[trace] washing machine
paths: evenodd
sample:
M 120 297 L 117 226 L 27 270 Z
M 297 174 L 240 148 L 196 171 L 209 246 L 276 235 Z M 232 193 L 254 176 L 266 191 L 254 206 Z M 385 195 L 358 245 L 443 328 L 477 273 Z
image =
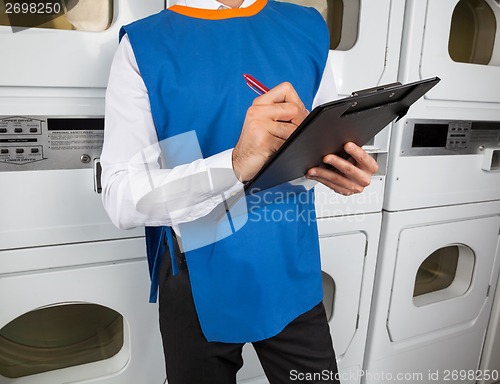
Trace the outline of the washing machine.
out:
M 361 373 L 363 369 L 374 277 L 376 262 L 382 212 L 351 215 L 318 219 L 318 225 L 320 240 L 321 258 L 323 274 L 324 302 L 327 313 L 339 371 L 339 378 L 343 384 L 359 384 L 362 377 Z
M 407 69 L 411 68 L 411 77 L 416 80 L 437 76 L 442 79 L 441 83 L 427 94 L 427 98 L 445 103 L 450 101 L 491 103 L 500 102 L 500 95 L 494 85 L 500 83 L 500 31 L 498 27 L 500 19 L 500 3 L 494 0 L 408 0 L 406 4 L 406 30 L 409 44 L 403 48 L 408 56 Z
M 365 384 L 394 380 L 425 383 L 440 382 L 475 383 L 491 311 L 498 274 L 498 251 L 500 184 L 499 162 L 500 132 L 500 100 L 491 87 L 498 75 L 494 60 L 476 63 L 475 58 L 466 63 L 457 56 L 458 45 L 475 39 L 475 55 L 485 49 L 492 57 L 497 49 L 495 45 L 481 46 L 485 34 L 496 36 L 496 27 L 480 22 L 484 14 L 497 15 L 498 3 L 484 0 L 430 1 L 407 1 L 398 80 L 404 83 L 438 75 L 442 80 L 435 88 L 414 104 L 406 116 L 392 126 L 382 217 L 382 227 L 366 356 Z
M 439 76 L 442 80 L 410 109 L 409 113 L 394 126 L 391 133 L 390 159 L 388 167 L 387 192 L 383 207 L 389 211 L 468 203 L 500 199 L 500 158 L 500 95 L 495 85 L 500 82 L 500 69 L 491 58 L 488 64 L 452 61 L 451 53 L 458 42 L 473 40 L 476 53 L 494 57 L 496 53 L 500 53 L 500 39 L 494 39 L 498 44 L 484 46 L 480 44 L 487 34 L 494 38 L 498 35 L 497 22 L 483 23 L 484 14 L 497 17 L 500 10 L 498 2 L 486 0 L 407 1 L 399 75 L 400 82 L 409 82 L 432 76 Z M 460 39 L 457 32 L 458 25 L 462 26 Z
M 0 230 L 0 383 L 135 383 L 139 382 L 164 383 L 165 370 L 157 317 L 157 307 L 148 303 L 149 278 L 142 230 L 122 231 L 114 227 L 104 211 L 99 194 L 99 174 L 98 159 L 102 146 L 104 122 L 104 96 L 110 64 L 118 43 L 118 31 L 121 25 L 163 9 L 163 1 L 152 0 L 146 4 L 125 0 L 103 2 L 98 6 L 85 1 L 65 2 L 66 8 L 48 9 L 41 19 L 10 17 L 8 4 L 3 4 L 0 19 L 0 40 L 4 52 L 0 65 L 0 182 L 2 186 Z
M 0 300 L 2 307 L 0 315 L 0 383 L 65 383 L 70 382 L 135 383 L 147 378 L 150 383 L 163 383 L 165 373 L 156 305 L 148 304 L 149 280 L 143 230 L 120 231 L 112 225 L 103 209 L 100 197 L 96 192 L 94 165 L 102 144 L 102 117 L 61 117 L 72 110 L 60 100 L 58 117 L 18 115 L 0 118 L 0 127 L 6 127 L 7 133 L 0 133 L 0 180 L 3 192 L 0 201 Z M 16 126 L 28 132 L 36 126 L 37 132 L 22 134 L 12 133 Z M 90 113 L 79 106 L 79 114 Z
M 497 282 L 500 258 L 499 250 L 500 202 L 496 201 L 386 213 L 383 220 L 371 321 L 368 342 L 364 383 L 399 381 L 430 383 L 440 382 L 475 383 L 485 335 L 492 306 L 494 291 Z
M 340 0 L 323 0 L 314 2 L 304 1 L 300 3 L 315 4 L 327 21 L 330 31 L 331 50 L 329 56 L 329 60 L 335 81 L 338 97 L 346 97 L 357 91 L 397 81 L 405 6 L 404 2 L 380 0 L 371 1 L 365 0 L 344 1 Z M 327 187 L 321 185 L 315 186 L 317 217 L 332 217 L 380 212 L 382 210 L 390 135 L 390 125 L 362 147 L 376 159 L 379 166 L 379 172 L 372 177 L 370 186 L 361 194 L 348 197 L 341 196 L 331 192 Z
M 375 158 L 379 166 L 377 174 L 373 175 L 369 186 L 360 194 L 347 197 L 337 194 L 320 184 L 315 187 L 315 199 L 319 231 L 323 274 L 324 302 L 327 310 L 334 347 L 336 351 L 341 383 L 357 384 L 361 382 L 365 365 L 365 350 L 367 346 L 367 336 L 380 233 L 390 134 L 390 126 L 378 134 L 363 148 Z M 362 1 L 332 1 L 329 15 L 331 38 L 331 49 L 329 57 L 339 96 L 345 97 L 358 90 L 397 81 L 404 10 L 404 3 L 391 1 Z M 341 21 L 337 19 L 340 9 L 345 14 Z
M 164 383 L 165 375 L 160 334 L 158 329 L 157 308 L 147 302 L 149 279 L 145 257 L 144 239 L 140 237 L 109 241 L 98 241 L 4 250 L 0 250 L 0 301 L 2 308 L 0 315 L 0 384 L 107 383 Z
M 2 2 L 0 10 L 0 39 L 3 50 L 0 75 L 0 86 L 5 87 L 15 87 L 16 91 L 9 91 L 12 98 L 22 93 L 32 96 L 31 87 L 67 88 L 94 89 L 105 89 L 107 82 L 110 64 L 118 43 L 118 36 L 121 26 L 135 20 L 157 12 L 164 8 L 164 0 L 153 0 L 143 3 L 127 0 L 106 0 L 97 2 L 90 0 L 80 1 L 74 0 L 58 1 L 60 0 L 33 2 L 32 8 L 23 6 L 21 2 Z

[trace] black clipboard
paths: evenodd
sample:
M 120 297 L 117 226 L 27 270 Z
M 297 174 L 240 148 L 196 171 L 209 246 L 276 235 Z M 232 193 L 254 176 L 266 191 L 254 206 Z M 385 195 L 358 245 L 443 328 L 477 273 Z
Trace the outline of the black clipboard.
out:
M 245 194 L 252 194 L 304 176 L 310 168 L 318 166 L 325 167 L 330 167 L 322 161 L 323 157 L 332 153 L 347 159 L 349 155 L 343 149 L 344 143 L 353 142 L 360 146 L 364 145 L 379 132 L 395 119 L 400 119 L 405 116 L 411 105 L 426 93 L 441 80 L 437 77 L 427 79 L 403 85 L 399 83 L 393 83 L 355 92 L 349 97 L 333 101 L 316 107 L 307 117 L 256 175 L 244 185 Z

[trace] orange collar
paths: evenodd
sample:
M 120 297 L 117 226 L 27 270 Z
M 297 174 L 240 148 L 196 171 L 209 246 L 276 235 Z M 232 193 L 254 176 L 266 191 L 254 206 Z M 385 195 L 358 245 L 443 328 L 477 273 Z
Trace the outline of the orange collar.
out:
M 214 20 L 219 20 L 240 17 L 247 17 L 252 16 L 260 12 L 264 8 L 267 3 L 267 0 L 257 0 L 248 7 L 242 8 L 238 8 L 217 10 L 196 8 L 178 5 L 174 5 L 168 8 L 170 10 L 179 14 L 195 18 Z

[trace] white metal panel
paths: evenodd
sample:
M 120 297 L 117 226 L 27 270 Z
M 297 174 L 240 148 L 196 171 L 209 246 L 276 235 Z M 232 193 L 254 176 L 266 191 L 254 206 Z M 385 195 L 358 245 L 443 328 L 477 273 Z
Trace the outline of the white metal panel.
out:
M 5 86 L 47 87 L 61 87 L 106 88 L 110 65 L 118 44 L 118 34 L 121 26 L 161 10 L 164 6 L 163 0 L 150 0 L 143 2 L 124 0 L 115 0 L 114 5 L 114 14 L 113 23 L 110 28 L 102 32 L 95 32 L 56 30 L 37 28 L 31 28 L 14 33 L 10 27 L 0 26 L 0 42 L 3 52 L 9 53 L 2 55 L 0 77 L 0 85 Z
M 487 295 L 492 278 L 491 274 L 495 260 L 498 232 L 500 225 L 500 216 L 487 217 L 453 222 L 427 223 L 417 227 L 403 227 L 399 234 L 391 299 L 387 322 L 387 327 L 392 341 L 398 341 L 420 336 L 444 329 L 466 324 L 473 327 L 478 317 L 484 314 L 488 309 L 487 304 L 492 301 Z M 416 273 L 426 258 L 438 249 L 454 244 L 463 244 L 472 250 L 474 258 L 472 281 L 471 285 L 464 294 L 460 294 L 456 297 L 420 306 L 414 305 L 413 294 Z M 458 272 L 454 279 L 467 279 L 467 276 L 458 276 Z M 467 311 L 462 310 L 467 307 Z
M 153 384 L 162 384 L 166 378 L 158 322 L 157 306 L 148 303 L 149 291 L 149 280 L 147 263 L 144 259 L 125 262 L 108 262 L 72 268 L 47 269 L 28 273 L 14 273 L 0 274 L 0 302 L 9 304 L 3 305 L 0 314 L 0 328 L 26 312 L 50 305 L 76 302 L 97 304 L 111 308 L 121 314 L 125 321 L 125 342 L 122 350 L 112 358 L 98 362 L 16 379 L 0 378 L 2 384 L 25 384 L 88 383 L 117 384 L 146 382 Z M 34 256 L 38 251 L 45 252 L 44 248 L 28 250 Z M 88 246 L 89 256 L 92 259 L 95 248 Z M 63 247 L 69 253 L 76 247 Z M 80 250 L 84 252 L 86 245 L 79 245 Z M 8 251 L 0 251 L 0 258 L 4 257 L 3 253 Z
M 0 173 L 0 178 L 2 186 L 2 199 L 0 199 L 0 210 L 2 214 L 0 220 L 0 249 L 9 249 L 41 245 L 48 245 L 142 236 L 144 235 L 143 229 L 138 229 L 127 231 L 117 229 L 110 221 L 102 205 L 101 196 L 93 191 L 93 174 L 91 168 L 82 170 L 7 172 Z
M 377 174 L 372 176 L 370 185 L 361 193 L 349 196 L 340 195 L 319 182 L 315 187 L 315 203 L 317 218 L 323 218 L 356 215 L 378 212 L 382 210 L 385 176 L 381 174 Z
M 500 84 L 500 67 L 498 62 L 494 62 L 490 65 L 484 65 L 456 62 L 451 59 L 448 49 L 449 35 L 451 24 L 452 14 L 459 0 L 427 0 L 427 2 L 418 0 L 410 2 L 412 7 L 427 7 L 425 14 L 425 32 L 422 27 L 423 37 L 420 66 L 420 74 L 422 79 L 437 76 L 442 77 L 442 82 L 428 93 L 428 98 L 438 100 L 474 101 L 483 102 L 500 102 L 500 96 L 497 85 Z M 500 21 L 500 4 L 493 0 L 486 0 L 488 4 L 494 12 L 498 25 Z M 500 28 L 493 32 L 496 37 L 496 43 L 494 47 L 494 55 L 500 55 Z M 415 45 L 411 48 L 420 49 L 415 38 Z
M 334 279 L 336 292 L 333 305 L 333 316 L 330 322 L 330 329 L 336 354 L 340 378 L 343 384 L 358 384 L 361 380 L 360 373 L 364 366 L 364 358 L 377 255 L 379 243 L 380 228 L 382 213 L 374 213 L 337 217 L 317 220 L 322 254 L 322 269 Z
M 393 167 L 394 171 L 387 178 L 389 185 L 386 191 L 386 198 L 384 202 L 384 208 L 390 211 L 466 203 L 477 201 L 495 200 L 500 198 L 500 173 L 489 173 L 480 169 L 483 159 L 482 155 L 456 155 L 452 156 L 440 156 L 398 157 L 397 166 Z
M 339 94 L 346 96 L 358 90 L 396 81 L 404 10 L 404 2 L 385 0 L 361 0 L 360 9 L 358 37 L 353 47 L 344 51 L 337 50 L 331 51 L 330 55 L 333 65 L 334 75 Z
M 104 263 L 121 262 L 132 259 L 137 260 L 146 259 L 145 239 L 141 238 L 132 238 L 115 241 L 98 241 L 81 244 L 77 243 L 59 246 L 26 248 L 0 251 L 0 275 L 27 273 L 32 273 L 36 271 L 49 270 L 71 267 L 79 267 L 87 265 Z
M 478 379 L 478 384 L 490 384 L 500 382 L 500 284 L 497 283 L 496 291 L 494 294 L 494 302 L 488 327 L 481 359 L 480 372 L 484 373 Z
M 365 251 L 367 239 L 363 232 L 354 233 L 339 235 L 334 235 L 321 238 L 320 243 L 322 259 L 322 270 L 332 277 L 335 284 L 335 293 L 333 299 L 334 304 L 333 315 L 331 320 L 332 332 L 332 337 L 335 343 L 335 352 L 338 359 L 342 359 L 354 337 L 357 327 L 357 318 L 359 311 L 360 297 Z M 330 294 L 330 292 L 325 292 L 325 294 Z
M 429 100 L 425 96 L 411 107 L 405 118 L 394 124 L 392 128 L 384 199 L 383 204 L 385 209 L 390 211 L 486 201 L 500 199 L 500 172 L 495 171 L 489 172 L 482 169 L 485 154 L 481 153 L 473 154 L 455 154 L 435 156 L 403 156 L 402 149 L 406 130 L 410 128 L 409 120 L 440 120 L 444 122 L 449 120 L 460 121 L 484 121 L 497 122 L 500 131 L 500 110 L 497 104 L 489 103 L 468 103 L 467 106 L 457 102 L 441 102 Z

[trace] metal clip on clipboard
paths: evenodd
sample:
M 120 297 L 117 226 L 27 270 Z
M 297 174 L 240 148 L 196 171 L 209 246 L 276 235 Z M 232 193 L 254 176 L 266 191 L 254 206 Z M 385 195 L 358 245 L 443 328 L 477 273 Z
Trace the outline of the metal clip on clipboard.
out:
M 370 94 L 375 93 L 393 88 L 398 87 L 402 85 L 402 83 L 398 82 L 393 82 L 395 83 L 385 84 L 387 85 L 378 86 L 366 89 L 353 92 L 352 91 L 351 97 L 367 95 Z

